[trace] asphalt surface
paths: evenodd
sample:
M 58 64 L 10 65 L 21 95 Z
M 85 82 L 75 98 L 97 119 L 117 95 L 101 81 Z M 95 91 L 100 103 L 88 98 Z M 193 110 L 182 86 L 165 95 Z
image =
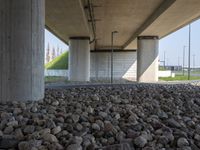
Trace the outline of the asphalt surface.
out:
M 196 84 L 200 83 L 200 81 L 195 80 L 193 81 L 183 81 L 179 82 L 175 81 L 167 82 L 160 81 L 155 83 L 140 83 L 136 82 L 124 83 L 120 84 L 120 83 L 115 84 L 107 83 L 87 83 L 89 82 L 85 83 L 50 83 L 46 84 L 45 88 L 48 89 L 61 89 L 78 88 L 85 88 L 96 87 L 100 87 L 105 86 L 103 87 L 119 86 L 127 86 L 129 87 L 134 86 L 139 84 L 141 85 L 145 84 L 146 85 L 175 85 L 192 84 Z

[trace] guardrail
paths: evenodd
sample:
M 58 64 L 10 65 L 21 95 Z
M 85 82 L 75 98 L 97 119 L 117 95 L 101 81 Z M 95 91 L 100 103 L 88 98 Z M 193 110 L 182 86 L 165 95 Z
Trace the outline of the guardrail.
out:
M 62 77 L 68 77 L 68 70 L 45 70 L 45 74 L 44 72 L 45 76 L 49 76 Z

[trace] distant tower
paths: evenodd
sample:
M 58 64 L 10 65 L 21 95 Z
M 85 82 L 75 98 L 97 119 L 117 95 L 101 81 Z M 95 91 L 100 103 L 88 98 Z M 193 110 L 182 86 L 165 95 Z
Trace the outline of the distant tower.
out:
M 49 42 L 46 50 L 46 63 L 50 62 L 50 47 Z
M 55 49 L 53 46 L 52 53 L 52 57 L 51 61 L 56 58 L 56 54 Z
M 60 56 L 60 49 L 58 45 L 57 46 L 57 54 L 56 55 L 57 57 Z
M 62 53 L 62 49 L 61 47 L 59 54 L 60 52 L 60 56 Z

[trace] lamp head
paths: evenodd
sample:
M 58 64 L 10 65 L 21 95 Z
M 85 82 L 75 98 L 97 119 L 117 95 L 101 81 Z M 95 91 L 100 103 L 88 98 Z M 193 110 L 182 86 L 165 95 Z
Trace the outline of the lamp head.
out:
M 114 31 L 112 32 L 113 34 L 118 33 L 118 31 Z

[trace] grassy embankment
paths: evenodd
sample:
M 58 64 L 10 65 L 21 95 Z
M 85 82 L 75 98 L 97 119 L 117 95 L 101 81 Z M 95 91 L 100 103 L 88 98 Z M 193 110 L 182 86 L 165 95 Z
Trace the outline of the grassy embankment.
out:
M 45 65 L 45 69 L 62 69 L 60 70 L 64 69 L 68 69 L 68 54 L 70 53 L 66 52 L 61 55 L 57 57 L 52 61 L 48 63 Z
M 59 69 L 61 70 L 68 69 L 68 54 L 70 53 L 66 52 L 61 55 L 57 57 L 52 61 L 48 63 L 45 65 L 45 69 Z M 66 81 L 66 78 L 62 77 L 55 77 L 51 76 L 53 77 L 45 77 L 45 82 L 49 83 L 52 82 Z

